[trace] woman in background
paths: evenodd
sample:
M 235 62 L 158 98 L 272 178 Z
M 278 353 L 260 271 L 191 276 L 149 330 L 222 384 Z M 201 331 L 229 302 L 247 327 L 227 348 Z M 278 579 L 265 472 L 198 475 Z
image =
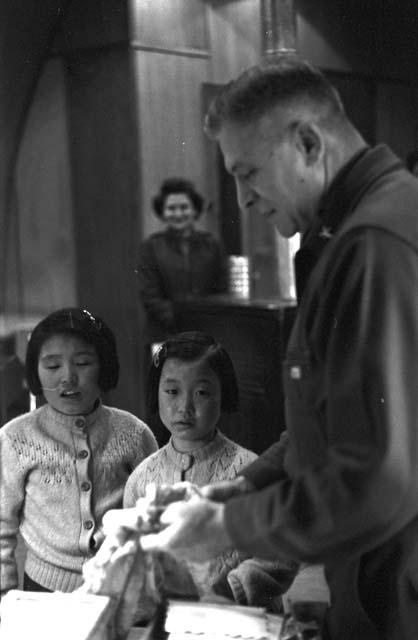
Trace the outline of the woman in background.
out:
M 202 215 L 204 200 L 190 181 L 182 178 L 169 178 L 163 182 L 158 193 L 152 200 L 153 211 L 165 225 L 165 229 L 150 236 L 142 243 L 136 272 L 138 277 L 140 297 L 147 315 L 147 343 L 161 342 L 176 332 L 173 302 L 185 298 L 202 296 L 224 292 L 227 288 L 227 275 L 225 255 L 218 241 L 209 232 L 195 229 L 195 222 Z

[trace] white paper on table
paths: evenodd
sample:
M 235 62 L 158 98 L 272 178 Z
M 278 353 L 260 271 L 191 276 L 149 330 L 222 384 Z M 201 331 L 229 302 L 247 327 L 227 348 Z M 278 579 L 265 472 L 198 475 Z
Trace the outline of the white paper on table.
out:
M 219 640 L 219 638 L 240 638 L 244 640 L 256 640 L 278 638 L 282 622 L 282 617 L 278 616 L 267 614 L 264 608 L 203 602 L 199 602 L 176 600 L 169 600 L 165 624 L 165 629 L 169 634 L 170 640 L 184 640 L 184 635 L 189 640 L 195 640 L 192 636 L 199 636 L 199 640 Z
M 112 606 L 111 599 L 105 596 L 71 593 L 51 593 L 11 590 L 2 599 L 0 608 L 1 618 L 1 640 L 14 640 L 26 638 L 32 640 L 107 640 L 106 627 L 112 612 Z

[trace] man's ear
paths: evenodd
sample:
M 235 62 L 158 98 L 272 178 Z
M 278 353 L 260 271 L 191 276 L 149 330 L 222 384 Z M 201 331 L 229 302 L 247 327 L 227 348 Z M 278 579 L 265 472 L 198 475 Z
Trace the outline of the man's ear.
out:
M 311 166 L 321 160 L 324 152 L 324 140 L 323 135 L 320 129 L 316 124 L 309 122 L 298 122 L 295 129 L 296 144 L 300 152 L 304 155 L 307 166 Z

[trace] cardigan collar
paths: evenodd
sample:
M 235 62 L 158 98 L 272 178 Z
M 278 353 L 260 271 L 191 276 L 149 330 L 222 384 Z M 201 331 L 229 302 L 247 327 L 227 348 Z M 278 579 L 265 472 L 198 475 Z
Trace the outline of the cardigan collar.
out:
M 186 470 L 191 467 L 194 462 L 203 462 L 216 456 L 217 453 L 222 449 L 225 444 L 225 438 L 217 429 L 214 438 L 207 444 L 190 452 L 179 452 L 173 447 L 172 436 L 166 446 L 167 455 L 172 463 L 177 467 Z
M 45 405 L 45 412 L 47 421 L 68 431 L 72 431 L 76 433 L 87 432 L 98 419 L 103 410 L 103 406 L 100 399 L 96 404 L 96 406 L 93 411 L 86 415 L 70 415 L 61 413 L 56 410 L 49 404 Z

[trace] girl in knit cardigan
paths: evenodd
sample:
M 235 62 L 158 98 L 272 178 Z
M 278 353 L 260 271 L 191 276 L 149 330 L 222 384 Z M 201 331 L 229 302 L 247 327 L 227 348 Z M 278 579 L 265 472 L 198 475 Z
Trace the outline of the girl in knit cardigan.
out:
M 106 510 L 121 507 L 125 483 L 132 470 L 146 457 L 157 450 L 157 443 L 149 427 L 131 413 L 103 405 L 100 396 L 117 385 L 119 366 L 115 337 L 103 321 L 83 309 L 65 308 L 50 314 L 35 327 L 28 343 L 26 359 L 26 376 L 30 391 L 46 401 L 44 405 L 7 423 L 0 431 L 0 578 L 1 596 L 19 584 L 15 554 L 19 529 L 27 550 L 25 564 L 24 589 L 31 590 L 71 592 L 82 583 L 82 564 L 96 552 L 103 539 L 102 518 Z
M 186 332 L 177 335 L 163 343 L 153 360 L 149 374 L 147 394 L 150 413 L 158 411 L 163 423 L 171 434 L 170 442 L 141 463 L 128 479 L 124 494 L 124 507 L 134 507 L 138 499 L 145 497 L 147 484 L 170 485 L 186 481 L 198 486 L 235 478 L 243 467 L 252 462 L 257 456 L 224 436 L 216 427 L 222 412 L 235 412 L 238 407 L 238 386 L 232 361 L 224 348 L 211 337 L 199 332 Z M 199 597 L 214 594 L 221 595 L 242 604 L 265 606 L 272 610 L 278 609 L 276 597 L 290 586 L 297 568 L 294 562 L 273 563 L 249 558 L 235 550 L 204 564 L 187 563 L 187 569 L 193 580 Z M 183 596 L 197 595 L 182 592 L 183 587 L 189 589 L 190 582 L 185 575 L 182 585 L 179 577 L 185 567 L 166 555 L 163 564 L 165 570 L 164 589 Z

